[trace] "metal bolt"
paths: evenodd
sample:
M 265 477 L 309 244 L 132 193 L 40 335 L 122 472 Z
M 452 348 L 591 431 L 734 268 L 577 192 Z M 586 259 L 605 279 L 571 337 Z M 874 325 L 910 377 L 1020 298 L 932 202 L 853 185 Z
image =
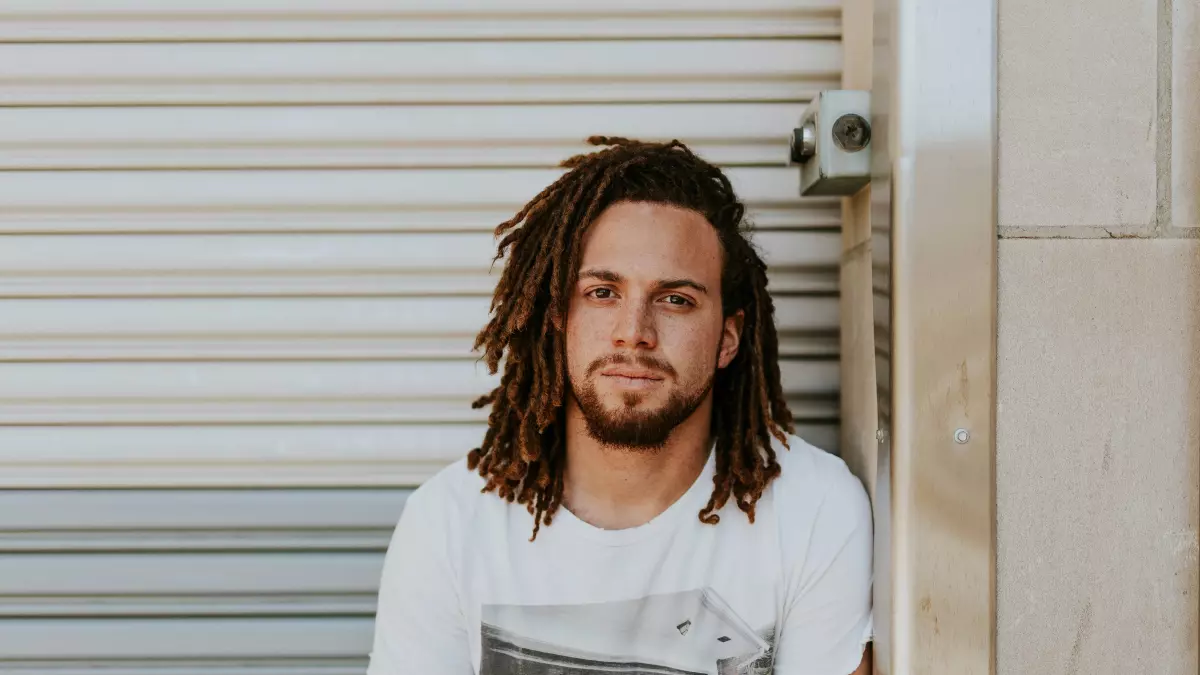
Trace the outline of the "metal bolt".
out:
M 970 439 L 970 432 L 966 429 L 960 428 L 955 431 L 954 435 L 954 439 L 956 443 L 961 444 L 966 444 Z
M 888 433 L 886 429 L 877 429 L 875 436 L 877 440 L 877 442 L 882 443 L 886 441 Z
M 849 113 L 838 118 L 834 123 L 832 131 L 834 142 L 842 150 L 851 153 L 861 151 L 868 145 L 871 139 L 871 130 L 869 122 L 859 114 Z
M 814 123 L 810 122 L 805 124 L 802 128 L 794 129 L 792 134 L 790 151 L 792 161 L 796 163 L 802 163 L 806 162 L 814 156 L 816 152 L 816 132 Z

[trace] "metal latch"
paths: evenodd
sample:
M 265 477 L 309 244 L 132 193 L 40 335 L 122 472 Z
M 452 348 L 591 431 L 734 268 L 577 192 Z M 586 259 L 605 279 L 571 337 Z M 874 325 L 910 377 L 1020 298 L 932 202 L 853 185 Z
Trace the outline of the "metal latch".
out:
M 810 104 L 801 117 L 800 124 L 793 132 L 791 142 L 791 161 L 800 165 L 800 194 L 806 196 L 852 195 L 870 182 L 870 92 L 855 90 L 831 90 L 821 92 Z

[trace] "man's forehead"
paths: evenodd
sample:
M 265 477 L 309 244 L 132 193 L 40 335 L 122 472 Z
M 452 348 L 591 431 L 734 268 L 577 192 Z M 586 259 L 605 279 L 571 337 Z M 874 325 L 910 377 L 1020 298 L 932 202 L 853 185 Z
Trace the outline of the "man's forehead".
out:
M 663 204 L 622 202 L 610 207 L 590 226 L 583 242 L 580 269 L 599 267 L 616 271 L 624 276 L 648 276 L 659 278 L 685 275 L 719 277 L 721 262 L 721 245 L 714 228 L 700 213 L 686 209 Z

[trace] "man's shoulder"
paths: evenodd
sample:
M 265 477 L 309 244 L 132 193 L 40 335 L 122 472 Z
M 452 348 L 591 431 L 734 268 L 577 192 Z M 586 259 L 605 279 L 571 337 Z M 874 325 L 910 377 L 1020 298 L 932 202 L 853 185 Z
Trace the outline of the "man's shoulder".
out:
M 840 529 L 857 527 L 865 520 L 870 523 L 870 504 L 861 480 L 850 471 L 844 460 L 793 435 L 786 448 L 776 441 L 776 454 L 781 467 L 781 473 L 772 486 L 781 526 L 784 531 L 806 530 L 820 526 Z M 804 522 L 808 527 L 794 527 Z
M 786 447 L 776 440 L 774 446 L 782 474 L 775 480 L 781 491 L 791 495 L 802 494 L 816 495 L 827 494 L 854 496 L 864 492 L 861 481 L 851 473 L 845 461 L 838 456 L 820 448 L 795 435 L 790 435 Z
M 495 499 L 493 495 L 482 494 L 486 482 L 478 473 L 469 469 L 465 458 L 442 468 L 418 487 L 406 500 L 405 511 L 419 513 L 423 519 L 445 526 L 453 522 L 469 522 L 473 515 L 489 496 Z

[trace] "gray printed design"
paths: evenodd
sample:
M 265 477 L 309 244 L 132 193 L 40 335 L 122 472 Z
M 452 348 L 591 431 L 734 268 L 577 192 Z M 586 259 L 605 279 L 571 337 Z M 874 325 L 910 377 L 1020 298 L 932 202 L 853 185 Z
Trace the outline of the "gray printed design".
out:
M 711 587 L 682 592 L 652 595 L 631 600 L 573 605 L 485 605 L 482 610 L 480 675 L 590 675 L 595 674 L 676 675 L 771 675 L 773 663 L 775 632 L 774 625 L 754 631 Z

